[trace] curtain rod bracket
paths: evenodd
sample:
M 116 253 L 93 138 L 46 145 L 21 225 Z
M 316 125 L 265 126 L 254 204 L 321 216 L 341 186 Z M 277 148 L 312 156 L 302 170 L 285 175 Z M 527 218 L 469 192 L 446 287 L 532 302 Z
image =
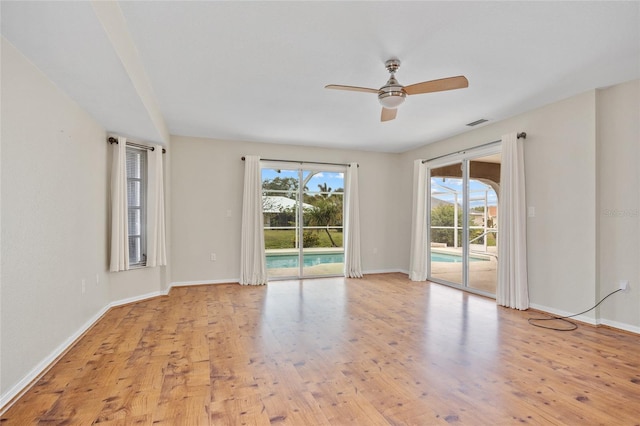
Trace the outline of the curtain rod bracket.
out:
M 144 149 L 152 151 L 156 150 L 155 149 L 155 147 L 151 146 L 141 145 L 133 143 L 127 142 L 127 145 L 133 146 Z M 118 144 L 118 140 L 117 139 L 113 137 L 109 137 L 107 141 L 111 144 Z M 163 147 L 162 152 L 164 154 L 166 153 L 166 149 L 164 148 Z

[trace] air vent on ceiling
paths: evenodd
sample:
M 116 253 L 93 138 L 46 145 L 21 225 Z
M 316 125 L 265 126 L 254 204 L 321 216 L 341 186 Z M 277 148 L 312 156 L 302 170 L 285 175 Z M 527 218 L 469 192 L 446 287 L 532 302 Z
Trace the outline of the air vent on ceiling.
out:
M 466 124 L 466 126 L 470 126 L 470 127 L 478 125 L 488 121 L 487 119 L 480 119 L 473 122 Z

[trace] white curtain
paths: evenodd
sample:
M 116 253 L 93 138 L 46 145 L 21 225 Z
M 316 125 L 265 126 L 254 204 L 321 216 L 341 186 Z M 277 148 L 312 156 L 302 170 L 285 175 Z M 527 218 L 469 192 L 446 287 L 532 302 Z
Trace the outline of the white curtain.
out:
M 358 278 L 362 278 L 360 235 L 360 222 L 359 199 L 358 176 L 358 163 L 350 163 L 346 173 L 345 186 L 345 203 L 346 217 L 344 222 L 345 236 L 345 244 L 344 273 L 345 277 Z
M 502 136 L 502 154 L 500 184 L 500 196 L 498 230 L 498 284 L 496 298 L 498 304 L 504 306 L 521 310 L 528 309 L 529 305 L 527 274 L 526 235 L 526 212 L 524 159 L 522 141 L 518 141 L 516 132 Z
M 412 221 L 410 264 L 410 269 L 409 278 L 413 281 L 425 281 L 427 278 L 427 227 L 426 180 L 427 166 L 419 159 L 414 161 L 413 196 Z
M 260 157 L 256 156 L 245 156 L 245 167 L 241 238 L 241 258 L 240 285 L 263 285 L 267 283 L 266 262 L 265 258 L 262 204 L 262 185 L 261 180 Z
M 128 220 L 127 186 L 126 165 L 126 138 L 122 137 L 118 137 L 118 144 L 112 144 L 113 155 L 112 160 L 111 183 L 111 236 L 110 271 L 115 272 L 129 269 Z
M 163 161 L 162 146 L 156 145 L 153 150 L 147 150 L 148 187 L 147 190 L 147 254 L 146 265 L 151 267 L 167 265 L 166 254 L 164 187 Z

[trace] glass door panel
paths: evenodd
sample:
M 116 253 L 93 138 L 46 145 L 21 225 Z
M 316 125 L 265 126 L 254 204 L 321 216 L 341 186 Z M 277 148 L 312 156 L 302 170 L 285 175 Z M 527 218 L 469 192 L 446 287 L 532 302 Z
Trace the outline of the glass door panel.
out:
M 299 213 L 298 209 L 299 201 L 299 170 L 270 169 L 262 168 L 262 175 L 264 235 L 267 273 L 269 278 L 281 277 L 297 277 L 299 273 L 299 245 L 298 227 Z
M 500 160 L 500 154 L 472 159 L 469 162 L 468 199 L 468 272 L 468 287 L 492 294 L 496 294 L 497 278 L 497 231 L 498 209 L 498 197 L 495 189 L 498 189 Z
M 303 261 L 302 276 L 316 276 L 339 275 L 343 274 L 344 264 L 343 225 L 344 172 L 314 171 L 304 170 L 303 175 L 303 197 L 304 203 L 302 207 L 303 218 L 302 237 L 303 244 L 302 257 Z
M 482 155 L 467 154 L 461 161 L 451 164 L 429 168 L 430 207 L 429 222 L 430 241 L 428 249 L 429 279 L 451 285 L 464 287 L 488 295 L 496 294 L 497 278 L 497 243 L 498 197 L 500 181 L 500 156 L 499 149 L 493 149 Z
M 461 162 L 429 170 L 430 186 L 431 190 L 430 207 L 430 251 L 429 267 L 431 278 L 461 285 L 464 285 L 464 253 L 463 228 L 464 196 L 463 165 Z
M 277 169 L 262 167 L 263 209 L 266 267 L 269 278 L 294 278 L 316 276 L 343 275 L 344 262 L 343 228 L 344 172 L 335 170 Z

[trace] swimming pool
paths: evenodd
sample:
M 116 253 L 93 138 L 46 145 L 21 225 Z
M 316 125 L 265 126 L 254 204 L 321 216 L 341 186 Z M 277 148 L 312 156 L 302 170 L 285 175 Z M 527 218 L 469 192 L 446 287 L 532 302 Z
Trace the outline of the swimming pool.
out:
M 431 251 L 431 261 L 434 262 L 458 263 L 462 263 L 463 259 L 461 255 L 449 253 L 443 253 Z M 471 256 L 469 258 L 469 262 L 487 261 L 489 259 Z
M 330 263 L 344 263 L 344 253 L 305 253 L 303 263 L 305 267 L 315 266 L 316 265 Z M 279 255 L 268 254 L 266 257 L 266 265 L 267 269 L 284 268 L 295 268 L 299 267 L 298 259 L 298 255 L 293 254 Z
M 309 267 L 321 264 L 334 263 L 344 263 L 344 253 L 308 253 L 304 255 L 304 267 Z M 288 254 L 284 255 L 278 254 L 266 254 L 266 265 L 267 269 L 286 268 L 295 268 L 299 267 L 298 259 L 298 255 L 294 254 Z M 431 252 L 431 262 L 462 263 L 462 256 L 457 254 L 447 253 Z M 470 262 L 486 261 L 489 259 L 470 256 Z

